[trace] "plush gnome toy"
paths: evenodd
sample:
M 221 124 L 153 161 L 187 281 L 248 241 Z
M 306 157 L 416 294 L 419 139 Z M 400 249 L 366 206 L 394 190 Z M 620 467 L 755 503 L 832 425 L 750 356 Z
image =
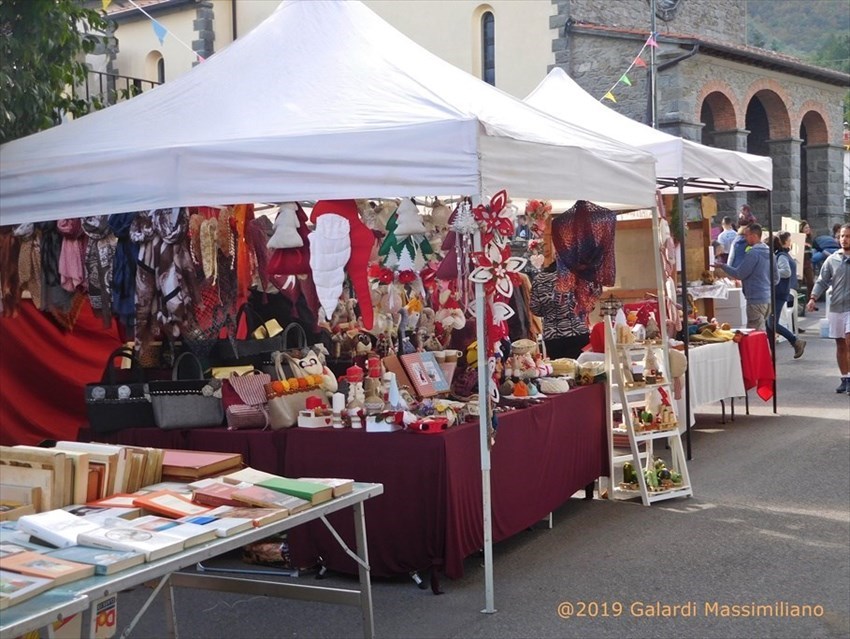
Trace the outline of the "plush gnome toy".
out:
M 317 229 L 310 235 L 311 252 L 310 261 L 317 290 L 328 319 L 335 308 L 340 296 L 346 271 L 353 286 L 358 303 L 364 328 L 370 330 L 373 324 L 373 312 L 367 270 L 369 259 L 376 239 L 374 234 L 361 220 L 355 200 L 320 200 L 313 206 L 311 218 Z

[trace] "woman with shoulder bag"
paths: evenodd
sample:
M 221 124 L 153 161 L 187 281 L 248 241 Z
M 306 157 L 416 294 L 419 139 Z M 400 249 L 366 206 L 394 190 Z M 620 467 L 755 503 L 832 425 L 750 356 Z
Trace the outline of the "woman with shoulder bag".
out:
M 796 262 L 789 254 L 791 239 L 791 234 L 785 230 L 773 236 L 773 247 L 776 261 L 776 265 L 780 278 L 779 282 L 775 287 L 775 293 L 772 316 L 768 318 L 767 326 L 770 343 L 775 346 L 775 331 L 785 337 L 794 349 L 794 359 L 798 359 L 803 355 L 806 345 L 806 341 L 798 338 L 791 331 L 781 324 L 779 320 L 782 308 L 788 303 L 790 289 L 797 289 L 797 267 Z

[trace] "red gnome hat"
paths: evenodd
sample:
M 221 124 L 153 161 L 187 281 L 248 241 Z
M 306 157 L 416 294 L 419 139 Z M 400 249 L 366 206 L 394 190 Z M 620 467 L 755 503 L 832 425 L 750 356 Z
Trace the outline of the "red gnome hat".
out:
M 371 330 L 373 326 L 373 311 L 367 271 L 369 261 L 376 239 L 374 233 L 361 221 L 355 200 L 322 200 L 315 203 L 312 210 L 311 219 L 314 224 L 319 217 L 327 213 L 333 213 L 346 219 L 350 226 L 350 256 L 345 268 L 353 286 L 362 317 L 363 325 L 366 330 Z

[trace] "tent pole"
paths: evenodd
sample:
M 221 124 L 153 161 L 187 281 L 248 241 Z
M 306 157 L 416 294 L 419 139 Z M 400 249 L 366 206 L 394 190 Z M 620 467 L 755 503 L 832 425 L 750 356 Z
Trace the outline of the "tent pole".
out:
M 486 298 L 483 285 L 477 282 L 474 286 L 475 296 L 476 330 L 478 371 L 479 423 L 480 452 L 482 479 L 483 539 L 485 578 L 485 606 L 481 613 L 495 613 L 492 538 L 492 519 L 490 473 L 491 465 L 489 439 L 490 413 L 489 390 L 490 378 L 488 368 L 489 353 L 486 338 Z M 473 234 L 474 251 L 482 251 L 482 244 L 480 230 Z M 479 198 L 473 198 L 473 208 L 480 203 Z
M 687 359 L 689 356 L 688 307 L 687 290 L 686 250 L 687 224 L 684 208 L 684 178 L 680 177 L 677 181 L 678 192 L 677 197 L 677 203 L 679 214 L 681 243 L 680 248 L 682 303 L 684 317 L 683 330 L 684 353 Z M 685 369 L 685 401 L 686 441 L 687 461 L 692 460 L 691 428 L 690 382 L 689 367 Z
M 770 286 L 771 294 L 771 300 L 769 309 L 771 321 L 773 322 L 773 342 L 770 346 L 773 372 L 774 373 L 772 384 L 773 390 L 772 405 L 774 414 L 778 413 L 777 402 L 776 357 L 776 339 L 777 325 L 779 321 L 778 314 L 781 309 L 774 308 L 776 300 L 775 297 L 775 283 L 771 274 L 771 282 Z M 770 271 L 773 275 L 775 266 L 775 258 L 773 250 L 773 222 L 772 191 L 767 191 L 768 203 L 768 237 L 770 252 Z

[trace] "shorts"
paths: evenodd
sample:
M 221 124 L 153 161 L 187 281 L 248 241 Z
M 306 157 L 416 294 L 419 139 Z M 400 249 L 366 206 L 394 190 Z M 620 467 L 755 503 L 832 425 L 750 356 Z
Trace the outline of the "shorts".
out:
M 830 312 L 827 314 L 828 328 L 828 338 L 841 339 L 850 333 L 850 311 L 844 312 Z

